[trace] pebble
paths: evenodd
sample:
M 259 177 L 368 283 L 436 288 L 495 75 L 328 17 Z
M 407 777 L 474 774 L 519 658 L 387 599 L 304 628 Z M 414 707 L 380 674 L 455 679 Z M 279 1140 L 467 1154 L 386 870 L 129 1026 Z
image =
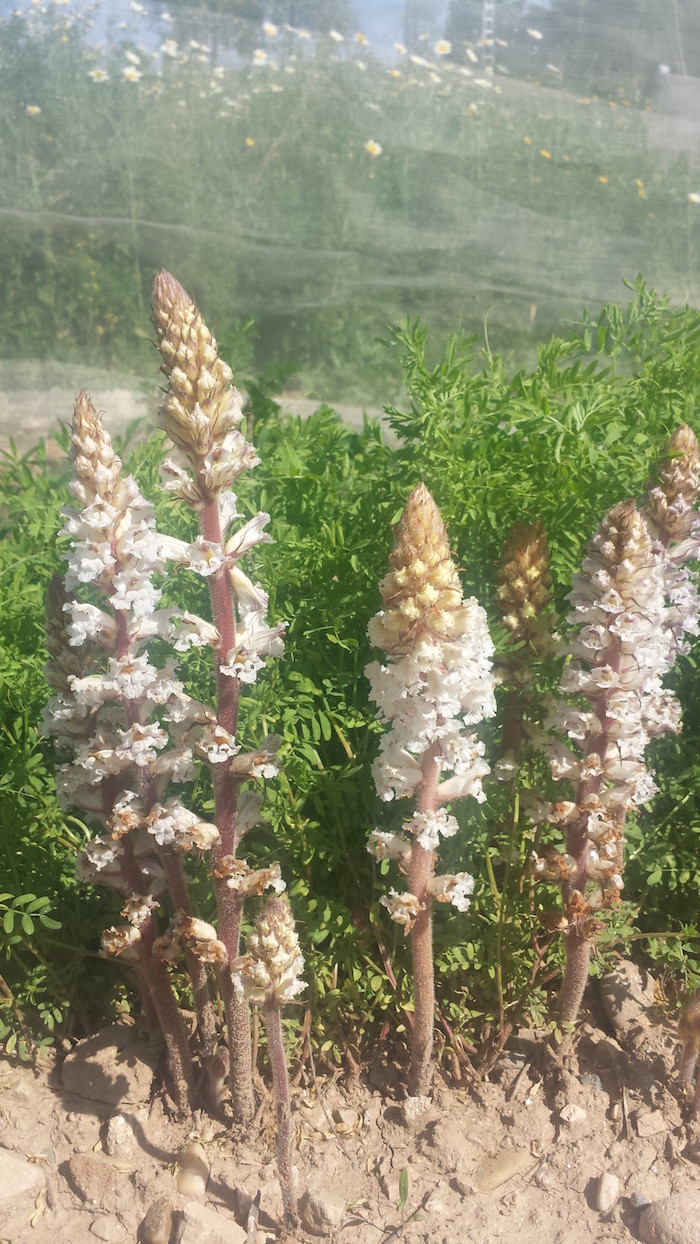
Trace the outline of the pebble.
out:
M 205 1149 L 199 1142 L 194 1141 L 186 1144 L 179 1151 L 176 1164 L 177 1168 L 176 1183 L 178 1192 L 183 1195 L 195 1198 L 203 1197 L 206 1191 L 210 1170 L 209 1163 Z
M 233 1220 L 198 1202 L 190 1202 L 184 1206 L 175 1239 L 177 1244 L 247 1244 L 247 1232 Z
M 623 1031 L 633 1024 L 643 1025 L 648 1022 L 646 1013 L 654 1004 L 654 983 L 646 973 L 642 974 L 637 965 L 630 961 L 621 960 L 613 970 L 602 977 L 600 983 L 600 991 L 603 1007 L 608 1017 L 617 1031 Z
M 0 1206 L 7 1207 L 16 1198 L 26 1193 L 32 1192 L 45 1182 L 43 1172 L 36 1163 L 31 1163 L 19 1155 L 7 1149 L 0 1148 Z
M 674 1195 L 655 1202 L 643 1210 L 639 1222 L 639 1237 L 646 1244 L 698 1244 L 698 1221 L 700 1217 L 700 1192 L 689 1192 Z
M 630 1199 L 632 1204 L 635 1209 L 641 1209 L 651 1204 L 650 1199 L 643 1193 L 636 1191 L 632 1193 Z
M 406 1127 L 410 1127 L 416 1122 L 422 1120 L 424 1116 L 428 1113 L 432 1105 L 431 1099 L 427 1096 L 418 1095 L 409 1097 L 401 1104 L 400 1109 L 402 1121 Z
M 532 1155 L 527 1149 L 508 1148 L 501 1151 L 496 1157 L 488 1158 L 482 1162 L 475 1173 L 474 1179 L 477 1189 L 482 1192 L 492 1191 L 499 1187 L 513 1177 L 531 1168 L 534 1162 Z
M 173 1207 L 170 1201 L 166 1197 L 161 1197 L 150 1206 L 142 1223 L 142 1235 L 144 1244 L 169 1244 L 172 1227 Z
M 127 1178 L 125 1174 L 117 1170 L 105 1157 L 95 1153 L 77 1153 L 70 1158 L 68 1166 L 70 1177 L 82 1200 L 89 1204 L 105 1210 L 111 1210 L 127 1184 Z
M 596 1207 L 600 1213 L 608 1213 L 614 1206 L 619 1196 L 621 1184 L 619 1178 L 610 1172 L 604 1172 L 599 1178 L 596 1196 Z
M 124 1229 L 119 1222 L 105 1215 L 97 1218 L 92 1221 L 89 1227 L 90 1233 L 98 1239 L 108 1244 L 112 1244 L 123 1237 Z
M 299 1206 L 302 1227 L 309 1233 L 316 1236 L 327 1237 L 337 1230 L 342 1224 L 345 1214 L 345 1202 L 331 1193 L 320 1195 L 308 1190 L 302 1197 Z
M 560 1120 L 571 1127 L 582 1124 L 587 1118 L 587 1113 L 584 1108 L 574 1103 L 568 1103 L 560 1112 Z
M 666 1120 L 662 1111 L 657 1110 L 646 1112 L 637 1116 L 636 1121 L 637 1134 L 642 1138 L 649 1137 L 664 1132 L 669 1128 Z
M 546 1191 L 552 1191 L 556 1184 L 556 1179 L 551 1169 L 545 1163 L 536 1174 L 533 1180 L 537 1186 Z
M 105 1126 L 102 1144 L 105 1153 L 111 1156 L 126 1156 L 132 1153 L 136 1145 L 136 1138 L 130 1122 L 124 1114 L 115 1114 L 109 1118 Z

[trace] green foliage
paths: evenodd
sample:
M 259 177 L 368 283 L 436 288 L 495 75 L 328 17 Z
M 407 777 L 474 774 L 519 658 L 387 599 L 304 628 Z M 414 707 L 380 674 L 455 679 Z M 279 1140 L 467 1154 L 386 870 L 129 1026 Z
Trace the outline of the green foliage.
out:
M 452 340 L 444 354 L 431 358 L 427 331 L 408 323 L 393 336 L 392 348 L 404 368 L 409 404 L 387 412 L 397 444 L 388 445 L 376 424 L 352 432 L 325 406 L 307 421 L 282 417 L 273 399 L 275 376 L 250 384 L 249 430 L 262 464 L 240 484 L 239 504 L 247 514 L 268 509 L 275 543 L 255 548 L 252 573 L 269 590 L 271 619 L 288 619 L 285 660 L 274 662 L 241 700 L 240 739 L 248 747 L 272 732 L 282 734 L 283 774 L 266 786 L 266 820 L 245 845 L 251 865 L 280 860 L 304 944 L 314 1045 L 331 1064 L 364 1057 L 389 1030 L 399 1044 L 407 1038 L 412 1008 L 408 944 L 378 901 L 394 878 L 390 863 L 375 864 L 364 847 L 369 829 L 397 830 L 405 808 L 376 799 L 370 773 L 379 733 L 363 670 L 371 655 L 365 628 L 380 605 L 378 584 L 387 567 L 392 529 L 415 482 L 425 480 L 446 519 L 465 585 L 489 609 L 500 649 L 505 646 L 492 605 L 501 545 L 515 519 L 543 520 L 551 544 L 556 606 L 562 618 L 572 575 L 605 511 L 627 496 L 640 497 L 656 454 L 681 421 L 700 430 L 700 317 L 695 310 L 672 310 L 639 280 L 630 307 L 606 306 L 597 317 L 586 316 L 576 332 L 541 345 L 536 366 L 508 374 L 498 356 L 476 356 L 473 342 Z M 88 1018 L 84 959 L 98 943 L 105 901 L 74 885 L 71 860 L 87 829 L 56 806 L 51 754 L 41 738 L 43 592 L 59 558 L 56 539 L 66 479 L 39 454 L 8 461 L 0 478 L 0 574 L 11 587 L 3 610 L 0 673 L 3 688 L 0 873 L 0 924 L 7 986 L 31 1030 L 43 1037 L 57 1024 Z M 473 872 L 476 890 L 467 916 L 439 906 L 435 921 L 439 1024 L 449 1056 L 489 1063 L 517 1019 L 544 1024 L 560 968 L 561 945 L 546 925 L 559 900 L 553 890 L 531 882 L 526 864 L 536 836 L 523 807 L 545 780 L 540 761 L 527 759 L 515 786 L 489 781 L 484 805 L 458 804 L 461 831 L 441 852 L 441 869 Z M 595 970 L 621 945 L 641 945 L 656 961 L 697 984 L 700 709 L 693 694 L 698 656 L 694 650 L 675 673 L 685 715 L 684 734 L 658 743 L 654 760 L 661 794 L 629 827 L 625 903 L 607 929 Z M 151 436 L 126 462 L 157 505 L 162 528 L 185 535 L 193 516 L 156 490 L 161 438 Z M 181 572 L 164 584 L 167 602 L 205 613 L 206 584 Z M 213 699 L 211 664 L 194 651 L 182 661 L 183 678 L 196 695 Z M 97 960 L 90 963 L 90 1004 L 107 1012 L 114 1001 L 114 979 Z M 190 793 L 193 807 L 210 813 L 212 792 L 202 778 Z M 538 694 L 553 686 L 557 671 L 544 665 L 534 670 L 533 687 Z M 498 721 L 485 731 L 490 761 L 497 759 L 501 745 Z M 11 1004 L 2 1002 L 3 1031 L 23 1036 Z M 203 915 L 210 914 L 211 900 L 201 879 L 194 891 Z

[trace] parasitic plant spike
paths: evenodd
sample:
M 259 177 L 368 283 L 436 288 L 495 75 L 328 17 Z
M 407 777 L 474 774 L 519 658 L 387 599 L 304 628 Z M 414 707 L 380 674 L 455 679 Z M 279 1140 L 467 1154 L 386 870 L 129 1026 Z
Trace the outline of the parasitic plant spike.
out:
M 271 539 L 264 531 L 270 516 L 260 512 L 231 536 L 226 532 L 232 520 L 241 518 L 231 486 L 240 474 L 260 461 L 238 428 L 242 418 L 241 398 L 232 383 L 231 369 L 220 359 L 216 343 L 193 300 L 171 274 L 161 270 L 154 282 L 153 318 L 168 387 L 160 411 L 160 423 L 175 445 L 174 456 L 164 464 L 165 486 L 199 514 L 200 537 L 188 551 L 189 568 L 208 577 L 213 619 L 205 639 L 212 651 L 217 683 L 216 717 L 200 735 L 196 755 L 211 767 L 215 798 L 215 821 L 219 837 L 212 851 L 212 874 L 218 913 L 219 936 L 226 949 L 228 966 L 238 958 L 244 901 L 251 888 L 237 882 L 237 854 L 246 821 L 240 814 L 243 783 L 252 778 L 274 776 L 276 741 L 269 736 L 260 754 L 241 752 L 237 739 L 239 696 L 244 685 L 254 682 L 266 656 L 282 655 L 284 624 L 269 626 L 266 621 L 267 595 L 240 570 L 240 560 L 253 546 Z M 219 977 L 227 1018 L 234 1113 L 239 1122 L 249 1122 L 254 1113 L 249 1006 L 244 996 L 233 991 L 230 970 L 220 970 Z M 278 870 L 267 877 L 258 872 L 258 885 L 284 888 Z M 203 637 L 206 623 L 200 619 L 187 625 Z
M 680 709 L 675 696 L 660 683 L 672 665 L 676 652 L 669 643 L 665 599 L 665 554 L 652 539 L 645 521 L 632 500 L 612 508 L 589 545 L 581 573 L 574 578 L 568 621 L 574 629 L 567 644 L 572 658 L 559 681 L 561 694 L 579 697 L 576 708 L 562 700 L 553 706 L 544 725 L 567 735 L 571 745 L 543 736 L 541 741 L 555 778 L 574 784 L 574 799 L 540 804 L 531 817 L 566 829 L 566 852 L 532 853 L 534 876 L 560 880 L 564 907 L 566 966 L 560 998 L 560 1019 L 569 1025 L 576 1020 L 587 981 L 592 943 L 600 930 L 600 913 L 618 903 L 623 885 L 624 817 L 651 798 L 657 789 L 643 758 L 650 738 L 679 729 Z
M 263 1008 L 268 1040 L 268 1050 L 272 1068 L 277 1120 L 277 1139 L 276 1154 L 285 1214 L 285 1223 L 292 1230 L 297 1223 L 297 1203 L 292 1155 L 291 1112 L 289 1085 L 282 1033 L 281 1012 L 283 1005 L 294 1001 L 306 985 L 301 978 L 304 967 L 304 960 L 300 950 L 292 913 L 286 897 L 269 899 L 259 917 L 254 931 L 247 940 L 247 953 L 240 961 L 234 976 L 234 985 L 237 991 L 246 995 L 253 1004 Z
M 423 1097 L 431 1088 L 435 998 L 432 940 L 432 902 L 448 902 L 461 911 L 467 910 L 474 881 L 468 873 L 435 877 L 435 861 L 440 838 L 454 836 L 459 826 L 443 805 L 469 794 L 482 801 L 481 779 L 488 771 L 481 745 L 469 727 L 495 712 L 492 649 L 484 612 L 475 599 L 464 600 L 459 575 L 450 553 L 446 530 L 436 504 L 424 484 L 418 484 L 408 499 L 390 556 L 391 570 L 379 585 L 385 607 L 369 624 L 370 641 L 386 652 L 386 664 L 371 663 L 366 671 L 380 715 L 391 727 L 383 736 L 373 770 L 377 792 L 384 801 L 415 795 L 416 811 L 404 822 L 402 835 L 373 831 L 367 847 L 378 858 L 396 858 L 409 881 L 406 892 L 391 891 L 382 901 L 392 916 L 411 935 L 415 1004 L 410 1093 Z

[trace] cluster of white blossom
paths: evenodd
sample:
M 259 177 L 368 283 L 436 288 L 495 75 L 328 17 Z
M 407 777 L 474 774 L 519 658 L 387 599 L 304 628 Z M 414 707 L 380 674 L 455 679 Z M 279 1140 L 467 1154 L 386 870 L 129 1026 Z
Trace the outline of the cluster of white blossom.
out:
M 156 636 L 170 641 L 178 652 L 194 646 L 218 646 L 220 639 L 217 627 L 196 615 L 158 607 L 162 593 L 153 580 L 173 563 L 204 575 L 228 573 L 243 584 L 244 609 L 234 648 L 225 655 L 224 674 L 252 683 L 265 656 L 281 652 L 283 626 L 268 627 L 263 620 L 268 598 L 242 572 L 236 563 L 252 546 L 270 538 L 263 533 L 269 517 L 261 513 L 244 525 L 221 547 L 199 537 L 192 544 L 157 532 L 154 510 L 132 477 L 122 475 L 122 465 L 87 394 L 81 393 L 76 403 L 72 437 L 74 472 L 71 488 L 78 504 L 65 508 L 63 534 L 71 539 L 65 584 L 51 589 L 49 615 L 50 681 L 55 693 L 44 713 L 45 729 L 71 757 L 56 774 L 63 804 L 80 808 L 105 827 L 80 851 L 77 870 L 82 880 L 102 881 L 130 897 L 125 911 L 140 911 L 145 896 L 164 893 L 165 881 L 159 855 L 163 849 L 206 851 L 219 841 L 219 831 L 165 792 L 168 785 L 192 780 L 195 756 L 213 765 L 236 763 L 246 777 L 275 772 L 273 740 L 259 753 L 242 755 L 236 739 L 217 724 L 214 711 L 186 694 L 172 657 L 160 668 L 150 661 L 145 645 Z M 129 930 L 109 930 L 104 939 L 104 951 L 137 956 L 140 936 L 135 916 Z M 235 495 L 225 493 L 222 508 L 228 522 L 238 517 Z M 100 604 L 75 598 L 75 591 L 91 590 Z
M 301 977 L 304 968 L 304 959 L 300 949 L 291 909 L 286 898 L 270 899 L 261 913 L 254 930 L 247 939 L 247 953 L 234 965 L 233 982 L 237 993 L 244 995 L 254 1004 L 280 1007 L 294 1000 L 306 986 Z
M 657 788 L 643 758 L 650 738 L 680 729 L 680 707 L 673 693 L 661 683 L 679 652 L 674 632 L 678 621 L 677 602 L 668 605 L 668 557 L 633 502 L 625 502 L 611 511 L 592 540 L 580 574 L 575 577 L 569 598 L 573 607 L 566 620 L 574 629 L 567 645 L 571 659 L 560 680 L 561 695 L 578 697 L 573 705 L 562 699 L 550 707 L 544 723 L 546 729 L 568 737 L 570 746 L 541 732 L 538 739 L 549 760 L 554 778 L 575 784 L 574 799 L 555 802 L 537 801 L 531 819 L 567 828 L 567 853 L 532 853 L 534 875 L 562 882 L 566 915 L 584 930 L 589 914 L 616 901 L 623 886 L 623 833 L 625 814 L 651 799 Z M 682 629 L 689 629 L 687 616 Z
M 457 570 L 450 556 L 445 529 L 434 501 L 422 484 L 409 497 L 391 557 L 392 569 L 380 586 L 386 607 L 369 624 L 369 639 L 387 652 L 385 661 L 368 664 L 366 671 L 380 718 L 391 726 L 382 737 L 373 772 L 377 792 L 385 802 L 414 794 L 424 784 L 426 758 L 438 776 L 429 806 L 422 805 L 403 826 L 403 835 L 373 831 L 367 847 L 378 859 L 396 859 L 402 872 L 409 873 L 416 847 L 433 856 L 441 839 L 454 836 L 459 825 L 442 805 L 469 795 L 483 802 L 482 778 L 490 771 L 484 759 L 484 746 L 470 727 L 496 712 L 491 661 L 494 649 L 487 627 L 485 612 L 474 598 L 464 600 Z M 426 902 L 434 898 L 466 911 L 474 882 L 467 873 L 431 879 L 422 896 L 393 891 L 381 901 L 408 933 Z

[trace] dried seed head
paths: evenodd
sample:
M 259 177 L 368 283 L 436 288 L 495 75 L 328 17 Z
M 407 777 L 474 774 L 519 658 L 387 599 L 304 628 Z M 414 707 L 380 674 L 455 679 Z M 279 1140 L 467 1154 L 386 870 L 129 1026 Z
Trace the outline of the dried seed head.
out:
M 176 279 L 164 269 L 155 278 L 153 296 L 153 315 L 158 347 L 163 359 L 161 370 L 168 379 L 169 387 L 159 413 L 159 420 L 167 435 L 193 460 L 202 459 L 240 423 L 242 414 L 240 393 L 232 386 L 232 371 L 219 357 L 217 344 L 193 301 Z
M 233 974 L 234 987 L 247 995 L 253 1003 L 280 1006 L 293 1000 L 306 984 L 300 979 L 304 968 L 304 960 L 300 950 L 292 913 L 286 896 L 267 901 L 247 944 L 247 953 L 237 964 L 239 970 Z
M 686 425 L 681 425 L 670 438 L 648 482 L 644 505 L 644 509 L 663 543 L 668 544 L 684 538 L 688 533 L 688 527 L 700 493 L 700 455 L 696 434 Z
M 122 464 L 113 449 L 110 436 L 103 427 L 102 421 L 87 392 L 83 390 L 79 394 L 75 403 L 71 435 L 73 468 L 72 491 L 85 506 L 92 504 L 97 497 L 106 502 L 111 501 L 119 482 Z
M 373 623 L 372 641 L 392 654 L 408 653 L 423 638 L 448 639 L 463 632 L 465 624 L 462 590 L 457 569 L 450 555 L 446 529 L 434 500 L 422 482 L 411 493 L 396 532 L 395 546 L 390 556 L 391 570 L 379 585 L 386 608 Z
M 499 587 L 497 591 L 497 599 L 504 623 L 516 642 L 536 640 L 543 629 L 541 619 L 551 600 L 550 556 L 545 530 L 540 522 L 533 525 L 515 523 L 504 547 L 502 561 L 498 573 Z

